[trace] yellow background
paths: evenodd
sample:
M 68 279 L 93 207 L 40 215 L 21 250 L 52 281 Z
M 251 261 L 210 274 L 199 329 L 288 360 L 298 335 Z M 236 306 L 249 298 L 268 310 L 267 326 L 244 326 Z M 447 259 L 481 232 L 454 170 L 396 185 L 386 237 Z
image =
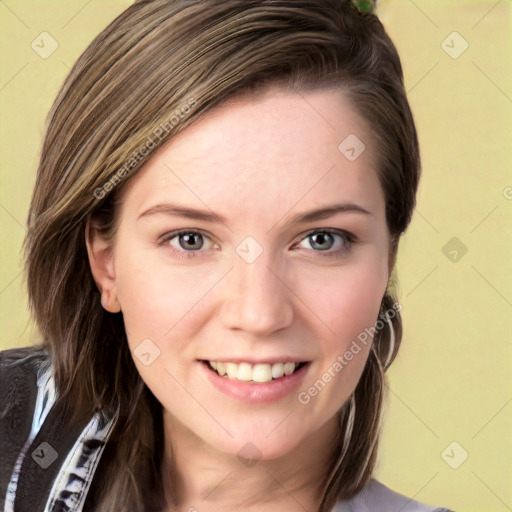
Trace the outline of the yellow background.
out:
M 417 122 L 423 158 L 423 173 L 414 220 L 401 245 L 398 263 L 400 299 L 403 306 L 405 336 L 399 357 L 389 372 L 390 391 L 386 410 L 377 477 L 393 489 L 418 500 L 462 511 L 504 512 L 512 509 L 512 328 L 512 86 L 511 1 L 381 0 L 378 13 L 401 54 L 410 102 Z M 31 344 L 35 332 L 28 318 L 20 252 L 46 115 L 58 89 L 79 54 L 103 28 L 132 2 L 125 0 L 0 0 L 0 25 L 1 37 L 0 106 L 2 117 L 0 129 L 1 172 L 0 211 L 1 234 L 0 305 L 2 315 L 0 349 Z M 45 31 L 59 43 L 56 51 L 44 60 L 30 45 Z M 460 463 L 465 450 L 470 455 L 456 470 L 449 466 Z M 467 50 L 457 56 L 467 42 Z

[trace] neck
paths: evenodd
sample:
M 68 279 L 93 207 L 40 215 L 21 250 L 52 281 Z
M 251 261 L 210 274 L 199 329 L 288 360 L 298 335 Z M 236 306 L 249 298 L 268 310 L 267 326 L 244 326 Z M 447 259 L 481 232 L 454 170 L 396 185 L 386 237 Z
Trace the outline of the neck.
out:
M 275 512 L 285 510 L 291 512 L 318 511 L 322 500 L 325 481 L 332 458 L 332 447 L 336 444 L 337 426 L 336 417 L 329 421 L 317 432 L 302 442 L 290 452 L 276 459 L 247 461 L 231 454 L 224 453 L 205 443 L 185 427 L 164 414 L 165 448 L 163 475 L 167 501 L 170 505 L 169 512 L 235 510 L 242 512 Z

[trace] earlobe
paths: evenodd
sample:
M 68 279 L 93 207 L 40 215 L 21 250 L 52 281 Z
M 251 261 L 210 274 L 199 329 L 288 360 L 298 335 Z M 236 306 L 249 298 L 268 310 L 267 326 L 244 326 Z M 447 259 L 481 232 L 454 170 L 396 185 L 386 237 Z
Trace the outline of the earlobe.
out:
M 116 296 L 118 295 L 110 293 L 110 289 L 104 289 L 101 293 L 101 303 L 103 308 L 107 311 L 113 313 L 117 313 L 121 311 L 121 308 Z
M 116 276 L 115 276 L 113 252 L 111 242 L 105 239 L 91 220 L 89 219 L 86 224 L 85 237 L 89 263 L 93 277 L 101 294 L 101 303 L 103 308 L 112 313 L 117 313 L 121 311 L 121 307 L 117 297 Z

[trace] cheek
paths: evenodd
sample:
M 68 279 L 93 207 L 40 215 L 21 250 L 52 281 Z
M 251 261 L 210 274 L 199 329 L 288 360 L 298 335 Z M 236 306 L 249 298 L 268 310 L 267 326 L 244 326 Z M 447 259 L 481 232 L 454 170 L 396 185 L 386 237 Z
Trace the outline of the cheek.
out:
M 309 296 L 314 297 L 313 310 L 329 330 L 321 329 L 327 334 L 322 337 L 321 358 L 315 372 L 317 377 L 324 372 L 329 371 L 337 376 L 331 390 L 342 402 L 355 387 L 364 367 L 371 347 L 373 330 L 378 319 L 382 299 L 387 286 L 388 278 L 386 262 L 381 263 L 381 259 L 373 259 L 361 264 L 340 268 L 338 272 L 321 279 L 316 279 L 314 287 L 309 286 Z M 314 282 L 307 279 L 304 283 Z
M 133 250 L 129 252 L 125 250 L 116 261 L 116 283 L 118 296 L 129 341 L 133 345 L 148 337 L 159 344 L 171 335 L 176 341 L 171 348 L 175 351 L 184 349 L 179 340 L 184 339 L 193 334 L 194 326 L 199 325 L 198 318 L 202 313 L 208 291 L 214 287 L 219 278 L 219 272 L 212 272 L 200 266 L 188 267 L 163 264 L 161 255 L 151 250 Z
M 337 302 L 337 313 L 333 310 L 334 331 L 342 335 L 342 339 L 346 341 L 346 336 L 354 338 L 366 328 L 374 325 L 377 319 L 383 295 L 387 285 L 387 276 L 375 268 L 362 272 L 354 273 L 345 277 L 338 290 L 332 290 L 333 303 Z
M 372 333 L 378 319 L 381 301 L 387 285 L 387 270 L 377 265 L 370 265 L 366 267 L 346 268 L 337 275 L 322 283 L 318 281 L 313 291 L 315 293 L 314 310 L 329 329 L 328 334 L 322 337 L 320 357 L 312 370 L 311 376 L 298 395 L 299 402 L 307 407 L 309 412 L 325 421 L 333 416 L 342 406 L 356 387 L 363 371 L 371 349 Z
M 133 253 L 128 257 L 120 258 L 116 267 L 116 285 L 125 324 L 128 332 L 137 332 L 145 336 L 150 336 L 151 332 L 156 333 L 161 333 L 165 326 L 169 329 L 169 323 L 172 319 L 171 315 L 176 298 L 172 290 L 167 287 L 165 281 L 159 279 L 151 264 Z M 149 332 L 140 332 L 147 328 Z M 166 318 L 166 312 L 170 317 Z
M 336 339 L 334 348 L 342 349 L 346 343 L 355 337 L 366 328 L 374 325 L 378 316 L 382 299 L 386 289 L 388 280 L 387 265 L 372 263 L 374 264 L 348 266 L 326 274 L 322 276 L 305 275 L 301 282 L 304 291 L 299 296 L 310 297 L 308 304 L 324 325 L 328 327 L 331 335 L 326 339 Z

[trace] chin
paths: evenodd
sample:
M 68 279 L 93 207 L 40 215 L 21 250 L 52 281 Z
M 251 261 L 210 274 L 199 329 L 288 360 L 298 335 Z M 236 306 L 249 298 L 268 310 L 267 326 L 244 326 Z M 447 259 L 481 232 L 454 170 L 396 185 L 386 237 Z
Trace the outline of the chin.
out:
M 289 432 L 283 435 L 276 432 L 268 431 L 260 428 L 255 432 L 251 432 L 251 429 L 239 430 L 245 434 L 228 439 L 224 439 L 219 443 L 211 443 L 219 451 L 238 457 L 242 460 L 253 461 L 268 461 L 278 459 L 291 453 L 299 447 L 305 436 L 301 432 L 294 435 Z

